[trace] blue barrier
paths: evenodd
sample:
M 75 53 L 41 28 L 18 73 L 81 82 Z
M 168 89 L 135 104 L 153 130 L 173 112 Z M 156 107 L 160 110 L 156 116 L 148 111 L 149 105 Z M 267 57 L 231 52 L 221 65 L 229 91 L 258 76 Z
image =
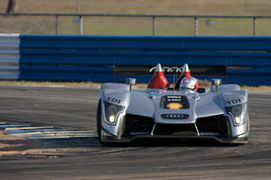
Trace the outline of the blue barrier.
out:
M 271 37 L 249 37 L 245 36 L 241 37 L 201 36 L 102 36 L 57 35 L 20 35 L 20 42 L 19 79 L 24 80 L 84 81 L 103 82 L 109 82 L 113 80 L 122 81 L 124 77 L 113 77 L 113 65 L 155 65 L 160 62 L 163 65 L 170 65 L 174 64 L 181 66 L 185 63 L 192 65 L 224 65 L 228 62 L 228 83 L 234 83 L 252 85 L 271 85 Z M 147 82 L 150 78 L 142 77 L 138 77 L 139 81 Z

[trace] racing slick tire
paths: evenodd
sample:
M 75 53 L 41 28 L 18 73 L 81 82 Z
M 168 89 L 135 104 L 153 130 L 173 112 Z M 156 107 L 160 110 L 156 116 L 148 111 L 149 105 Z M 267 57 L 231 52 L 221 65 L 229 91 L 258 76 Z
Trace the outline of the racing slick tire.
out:
M 99 99 L 99 102 L 97 107 L 96 120 L 96 125 L 98 138 L 101 143 L 102 143 L 101 138 L 101 99 Z

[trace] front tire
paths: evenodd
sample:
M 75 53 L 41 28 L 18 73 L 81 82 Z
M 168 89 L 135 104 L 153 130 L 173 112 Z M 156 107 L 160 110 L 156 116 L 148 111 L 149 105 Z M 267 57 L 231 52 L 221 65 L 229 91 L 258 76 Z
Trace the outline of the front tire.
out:
M 99 99 L 99 102 L 97 107 L 96 120 L 97 133 L 99 141 L 102 143 L 101 138 L 101 99 Z
M 97 108 L 96 119 L 96 123 L 97 131 L 98 139 L 102 145 L 107 146 L 113 146 L 117 145 L 115 143 L 107 142 L 103 142 L 102 139 L 101 134 L 102 128 L 102 124 L 101 120 L 102 122 L 101 111 L 102 107 L 101 106 L 101 100 L 100 98 Z

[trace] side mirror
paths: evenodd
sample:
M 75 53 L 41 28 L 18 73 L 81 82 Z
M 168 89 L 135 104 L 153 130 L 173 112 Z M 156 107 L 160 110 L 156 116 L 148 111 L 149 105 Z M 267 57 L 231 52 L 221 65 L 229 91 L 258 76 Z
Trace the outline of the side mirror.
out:
M 136 79 L 134 78 L 127 78 L 126 80 L 126 84 L 131 85 L 135 85 L 136 83 Z
M 222 85 L 222 80 L 220 79 L 212 79 L 212 85 L 218 86 Z
M 222 85 L 222 80 L 220 79 L 213 79 L 212 82 L 212 86 L 213 84 L 216 88 L 216 93 L 218 90 L 218 86 Z
M 130 85 L 130 92 L 131 90 L 131 86 L 136 84 L 136 79 L 134 78 L 127 78 L 126 80 L 126 84 Z

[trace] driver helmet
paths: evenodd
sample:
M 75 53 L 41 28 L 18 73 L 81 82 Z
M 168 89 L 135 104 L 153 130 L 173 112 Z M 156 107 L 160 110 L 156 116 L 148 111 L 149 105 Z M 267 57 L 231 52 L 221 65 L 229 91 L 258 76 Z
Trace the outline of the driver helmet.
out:
M 199 86 L 198 79 L 194 78 L 190 76 L 186 76 L 188 77 L 185 77 L 181 80 L 180 87 L 182 90 L 185 89 L 194 90 L 192 91 L 197 91 Z

